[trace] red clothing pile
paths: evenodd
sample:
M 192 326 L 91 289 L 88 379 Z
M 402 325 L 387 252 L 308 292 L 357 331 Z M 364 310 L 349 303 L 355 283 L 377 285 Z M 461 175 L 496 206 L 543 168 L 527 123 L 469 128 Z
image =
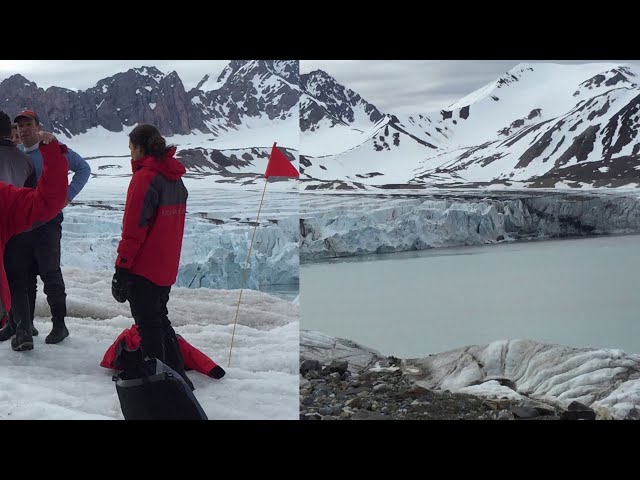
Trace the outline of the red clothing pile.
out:
M 185 368 L 194 370 L 214 378 L 219 378 L 221 368 L 215 369 L 219 366 L 211 359 L 202 352 L 190 344 L 179 335 L 176 335 L 181 353 L 183 357 Z M 119 370 L 118 363 L 118 358 L 121 354 L 123 350 L 130 351 L 136 351 L 140 346 L 140 338 L 137 325 L 134 324 L 131 328 L 124 330 L 106 352 L 100 364 L 102 367 Z

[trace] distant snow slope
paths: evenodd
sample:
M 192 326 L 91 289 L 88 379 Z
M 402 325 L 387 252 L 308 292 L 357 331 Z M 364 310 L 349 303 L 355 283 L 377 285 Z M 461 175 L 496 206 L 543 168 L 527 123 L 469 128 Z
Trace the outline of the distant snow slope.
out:
M 639 68 L 629 65 L 600 63 L 577 65 L 542 63 L 518 65 L 494 81 L 456 102 L 446 110 L 403 117 L 388 116 L 382 121 L 363 123 L 361 115 L 357 128 L 355 121 L 332 125 L 326 115 L 307 126 L 301 137 L 302 189 L 355 189 L 370 190 L 374 187 L 411 187 L 417 189 L 432 187 L 484 186 L 566 188 L 633 187 L 640 185 L 640 145 L 637 135 L 640 118 L 640 88 L 638 84 Z M 345 87 L 324 81 L 330 91 Z M 317 94 L 317 84 L 313 92 L 303 91 L 303 96 Z M 336 104 L 322 107 L 327 111 L 335 110 Z M 325 104 L 333 97 L 325 96 Z

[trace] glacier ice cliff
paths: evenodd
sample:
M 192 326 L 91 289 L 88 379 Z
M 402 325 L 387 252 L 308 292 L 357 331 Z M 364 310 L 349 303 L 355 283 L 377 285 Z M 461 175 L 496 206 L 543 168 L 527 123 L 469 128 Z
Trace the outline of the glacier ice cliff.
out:
M 635 233 L 640 232 L 640 199 L 637 194 L 579 193 L 551 192 L 498 193 L 455 194 L 434 196 L 346 196 L 300 195 L 300 260 L 307 261 L 323 258 L 418 250 L 429 248 L 487 244 L 508 241 L 593 235 Z
M 237 289 L 241 287 L 257 290 L 266 285 L 297 285 L 299 280 L 298 216 L 289 215 L 278 219 L 262 220 L 256 230 L 246 275 L 243 282 L 243 271 L 253 235 L 255 223 L 224 218 L 224 220 L 187 217 L 179 269 L 176 285 L 195 288 L 200 287 L 223 289 Z M 112 270 L 121 233 L 121 213 L 78 207 L 65 211 L 62 240 L 62 266 L 82 268 L 89 270 Z

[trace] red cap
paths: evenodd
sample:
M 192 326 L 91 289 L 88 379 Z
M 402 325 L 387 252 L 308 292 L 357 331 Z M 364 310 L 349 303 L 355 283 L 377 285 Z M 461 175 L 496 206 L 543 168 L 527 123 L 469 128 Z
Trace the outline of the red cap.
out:
M 14 118 L 14 122 L 18 123 L 17 122 L 20 117 L 24 117 L 32 119 L 36 121 L 36 123 L 40 123 L 37 115 L 34 111 L 30 110 L 25 110 L 20 113 Z

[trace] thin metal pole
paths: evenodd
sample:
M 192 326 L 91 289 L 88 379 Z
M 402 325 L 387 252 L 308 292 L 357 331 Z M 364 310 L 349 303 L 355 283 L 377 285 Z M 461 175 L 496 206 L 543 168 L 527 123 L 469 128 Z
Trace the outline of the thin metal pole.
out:
M 265 179 L 265 185 L 263 190 L 259 208 L 253 234 L 251 241 L 249 250 L 246 258 L 242 276 L 240 293 L 236 311 L 229 355 L 228 363 L 228 367 L 230 367 L 231 354 L 232 350 L 236 326 L 238 318 L 239 309 L 243 291 L 247 269 L 252 248 L 258 224 L 259 224 L 259 219 L 264 197 L 266 189 L 268 183 L 268 179 Z

